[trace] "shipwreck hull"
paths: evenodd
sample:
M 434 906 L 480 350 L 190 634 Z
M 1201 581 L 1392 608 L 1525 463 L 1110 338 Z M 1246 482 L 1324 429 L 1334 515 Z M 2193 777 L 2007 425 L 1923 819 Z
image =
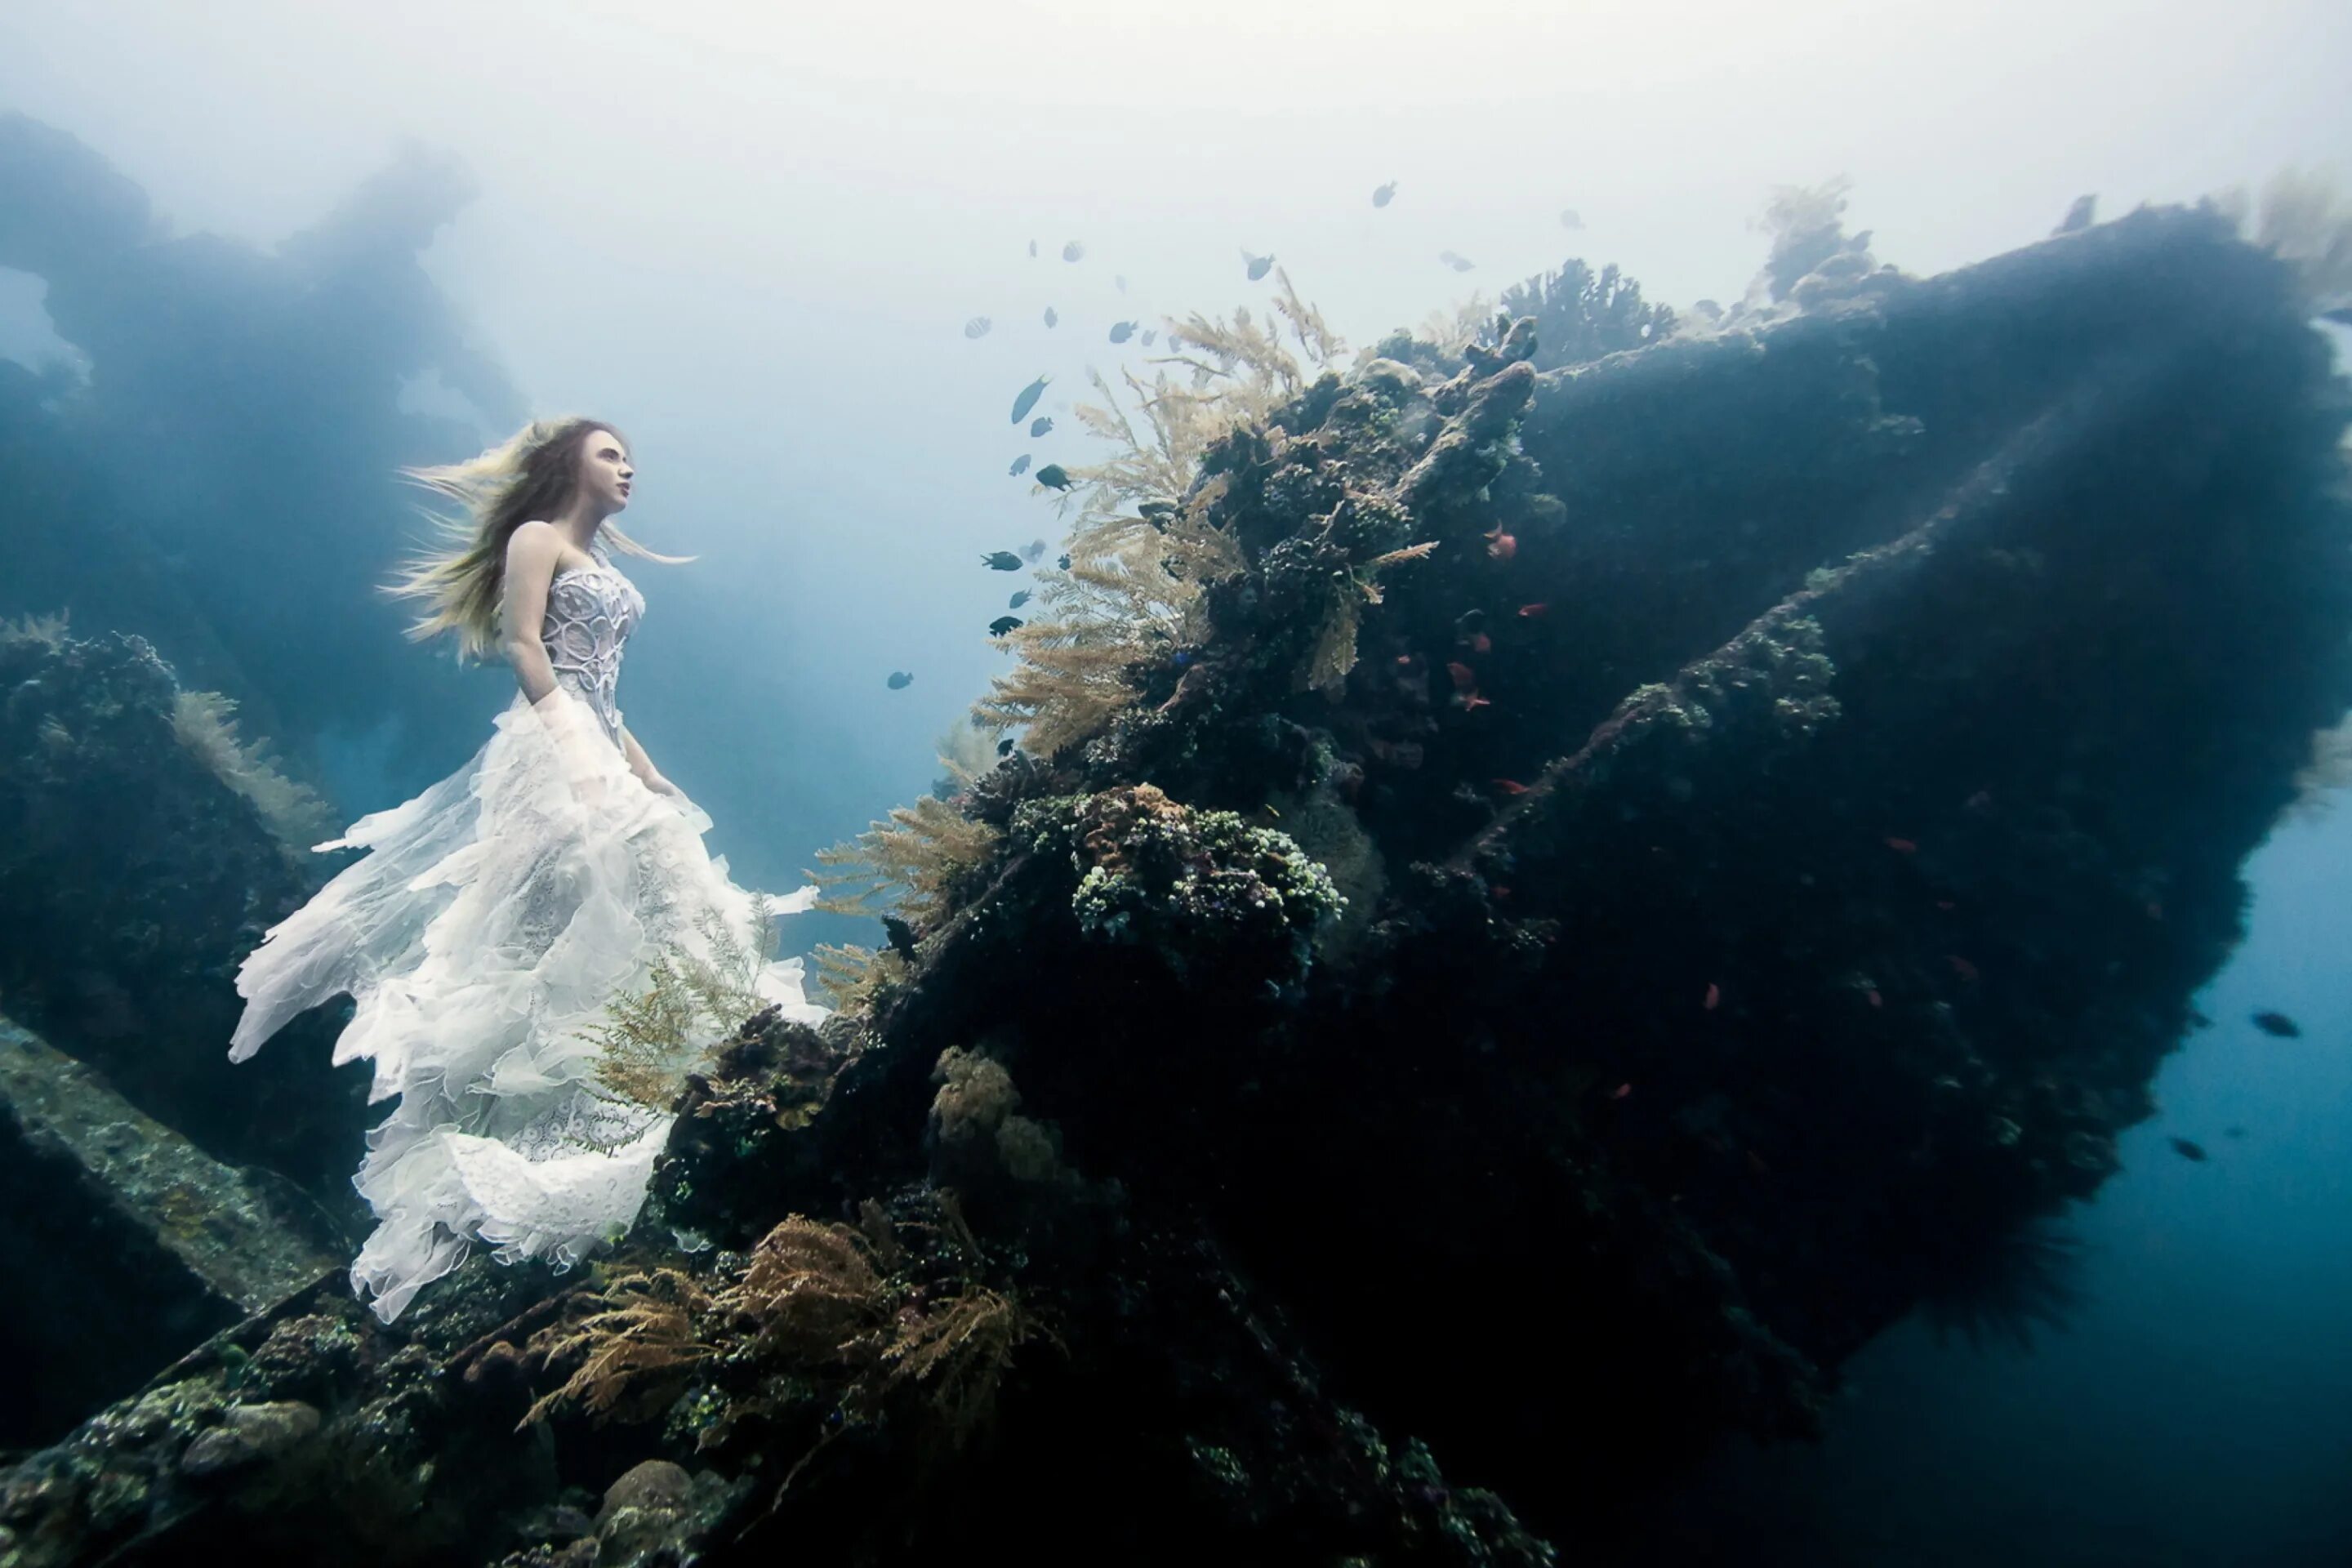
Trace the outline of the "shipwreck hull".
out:
M 1561 1531 L 1724 1430 L 1802 1432 L 1843 1360 L 1915 1307 L 1970 1333 L 2021 1336 L 2064 1312 L 2070 1258 L 2043 1223 L 2116 1170 L 2115 1135 L 2152 1110 L 2147 1085 L 2241 928 L 2241 863 L 2288 802 L 2313 734 L 2345 710 L 2352 590 L 2341 469 L 2342 391 L 2280 268 L 2205 213 L 2145 213 L 1932 281 L 1879 276 L 1780 325 L 1654 348 L 1538 376 L 1484 490 L 1414 498 L 1444 548 L 1366 614 L 1348 690 L 1250 710 L 1265 668 L 1234 671 L 1234 700 L 1173 744 L 1155 717 L 1096 755 L 1096 787 L 1148 780 L 1175 798 L 1291 827 L 1319 782 L 1235 764 L 1231 734 L 1291 725 L 1335 757 L 1389 888 L 1369 942 L 1319 963 L 1299 1005 L 1264 1009 L 1139 954 L 1114 961 L 1030 912 L 984 922 L 1019 934 L 1018 960 L 973 929 L 938 942 L 982 948 L 911 1038 L 989 1041 L 1077 1166 L 1198 1215 L 1282 1307 L 1339 1396 L 1431 1441 L 1453 1473 L 1497 1488 L 1538 1525 Z M 1311 411 L 1235 489 L 1223 526 L 1269 541 L 1306 531 L 1265 498 L 1302 491 L 1284 465 L 1345 468 L 1361 449 L 1315 439 Z M 1228 603 L 1208 645 L 1265 647 L 1267 594 Z M 1484 706 L 1424 699 L 1431 668 L 1458 660 Z

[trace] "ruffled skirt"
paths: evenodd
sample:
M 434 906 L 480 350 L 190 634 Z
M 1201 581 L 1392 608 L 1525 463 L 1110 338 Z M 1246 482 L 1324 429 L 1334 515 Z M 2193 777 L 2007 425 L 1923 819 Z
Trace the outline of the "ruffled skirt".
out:
M 646 788 L 577 698 L 562 691 L 534 707 L 519 697 L 467 768 L 398 807 L 362 818 L 326 848 L 368 851 L 268 934 L 237 977 L 247 1005 L 229 1054 L 242 1061 L 296 1014 L 343 992 L 357 1004 L 333 1060 L 373 1062 L 372 1100 L 398 1102 L 371 1135 L 355 1183 L 379 1222 L 353 1264 L 353 1285 L 387 1323 L 479 1241 L 506 1261 L 545 1257 L 566 1268 L 633 1225 L 672 1118 L 609 1090 L 599 1079 L 612 1003 L 646 988 L 657 959 L 725 966 L 740 944 L 751 991 L 810 1025 L 827 1016 L 803 994 L 802 960 L 760 961 L 753 895 L 735 886 L 701 842 L 710 820 L 695 806 Z M 708 1046 L 736 1021 L 702 1019 L 688 1047 Z M 766 904 L 778 916 L 807 909 L 815 888 Z

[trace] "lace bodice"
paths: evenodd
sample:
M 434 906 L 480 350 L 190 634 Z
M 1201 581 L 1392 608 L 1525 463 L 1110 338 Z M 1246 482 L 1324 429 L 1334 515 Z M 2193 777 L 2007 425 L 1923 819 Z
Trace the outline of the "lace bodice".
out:
M 634 584 L 615 568 L 600 543 L 590 546 L 593 564 L 559 569 L 550 585 L 541 637 L 559 683 L 591 705 L 608 737 L 618 745 L 622 721 L 616 700 L 618 677 L 624 643 L 644 616 L 645 601 Z

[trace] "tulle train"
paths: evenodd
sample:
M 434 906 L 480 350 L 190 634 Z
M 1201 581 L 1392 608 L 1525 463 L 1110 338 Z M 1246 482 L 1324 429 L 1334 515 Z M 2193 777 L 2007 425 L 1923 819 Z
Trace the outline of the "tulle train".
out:
M 599 1049 L 589 1034 L 615 995 L 646 984 L 653 960 L 673 947 L 709 960 L 709 916 L 740 939 L 749 933 L 754 904 L 700 840 L 710 821 L 698 808 L 646 789 L 577 699 L 561 690 L 534 708 L 519 698 L 467 768 L 398 807 L 365 817 L 322 848 L 367 851 L 267 936 L 237 979 L 247 1004 L 230 1055 L 242 1061 L 296 1014 L 343 992 L 357 1004 L 333 1059 L 373 1063 L 372 1100 L 399 1102 L 372 1134 L 355 1182 L 379 1222 L 353 1266 L 353 1285 L 387 1323 L 480 1240 L 508 1261 L 545 1257 L 567 1267 L 635 1222 L 670 1118 L 601 1092 L 594 1076 Z M 794 1019 L 814 1024 L 826 1014 L 804 996 L 801 960 L 766 963 L 756 988 Z M 769 905 L 777 915 L 806 910 L 817 890 L 809 887 Z

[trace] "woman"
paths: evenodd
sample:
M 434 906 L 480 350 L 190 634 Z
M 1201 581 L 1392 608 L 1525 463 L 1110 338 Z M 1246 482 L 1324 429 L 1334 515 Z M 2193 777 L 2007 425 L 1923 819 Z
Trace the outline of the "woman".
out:
M 413 636 L 454 635 L 466 655 L 504 650 L 520 690 L 468 767 L 401 806 L 363 818 L 322 849 L 366 849 L 246 960 L 237 982 L 247 1005 L 229 1055 L 246 1060 L 292 1016 L 341 992 L 357 1004 L 333 1059 L 373 1061 L 372 1100 L 398 1096 L 398 1106 L 373 1133 L 355 1183 L 380 1222 L 353 1264 L 353 1286 L 389 1323 L 425 1285 L 455 1268 L 478 1238 L 506 1262 L 545 1256 L 565 1268 L 633 1224 L 670 1121 L 664 1097 L 613 1069 L 614 1002 L 641 996 L 658 973 L 732 967 L 734 986 L 812 1024 L 826 1016 L 803 995 L 801 961 L 766 962 L 764 916 L 808 908 L 815 888 L 772 903 L 734 887 L 700 843 L 709 821 L 663 775 L 623 722 L 614 697 L 623 645 L 645 610 L 639 592 L 614 565 L 603 543 L 659 561 L 608 521 L 626 507 L 634 474 L 625 441 L 608 424 L 577 418 L 532 424 L 504 445 L 460 465 L 403 471 L 466 508 L 449 551 L 415 562 L 390 591 L 426 605 Z M 739 1020 L 691 1010 L 674 1055 L 687 1060 Z

